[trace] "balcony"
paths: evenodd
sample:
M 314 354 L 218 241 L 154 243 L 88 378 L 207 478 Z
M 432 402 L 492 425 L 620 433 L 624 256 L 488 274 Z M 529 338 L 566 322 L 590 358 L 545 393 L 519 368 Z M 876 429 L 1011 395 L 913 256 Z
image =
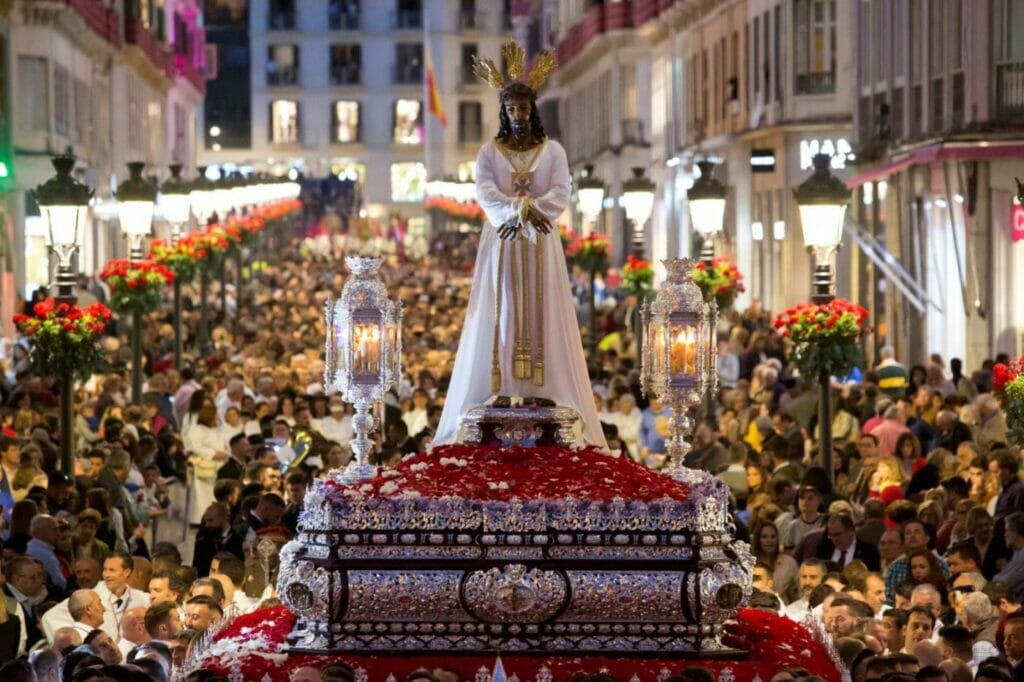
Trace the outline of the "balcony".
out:
M 812 73 L 798 74 L 796 77 L 796 95 L 810 95 L 833 94 L 835 91 L 834 72 L 823 72 L 821 73 Z
M 295 12 L 291 10 L 271 10 L 268 15 L 268 30 L 294 30 L 296 25 L 295 16 Z
M 336 86 L 359 85 L 361 82 L 361 66 L 358 64 L 345 64 L 341 65 L 332 65 L 330 75 L 330 81 L 331 85 Z
M 643 120 L 638 118 L 628 118 L 621 121 L 622 145 L 645 146 L 649 146 L 649 142 L 645 140 L 644 131 Z
M 1024 60 L 1015 62 L 1004 62 L 996 65 L 996 117 L 1000 119 L 1018 119 L 1024 115 Z
M 155 69 L 168 78 L 172 72 L 172 64 L 170 55 L 164 50 L 150 30 L 144 26 L 140 18 L 126 15 L 124 19 L 125 25 L 125 42 L 130 46 L 134 46 L 142 52 Z
M 486 15 L 478 11 L 469 10 L 465 11 L 460 11 L 458 17 L 458 27 L 460 31 L 475 31 L 484 30 L 486 25 Z
M 176 68 L 176 74 L 190 83 L 201 93 L 205 93 L 205 79 L 194 67 L 186 55 L 179 54 L 175 56 Z
M 358 0 L 330 0 L 328 8 L 329 15 L 328 16 L 330 30 L 358 30 L 360 25 L 360 8 Z
M 392 72 L 392 83 L 396 85 L 417 85 L 423 83 L 423 70 L 422 65 L 416 64 L 408 64 L 404 65 L 394 65 Z
M 292 65 L 288 67 L 278 67 L 272 70 L 268 68 L 267 77 L 267 86 L 293 86 L 298 84 L 298 69 Z
M 410 10 L 400 10 L 391 13 L 391 27 L 395 30 L 418 30 L 423 28 L 423 16 L 422 11 Z
M 64 4 L 73 10 L 82 20 L 86 25 L 90 29 L 106 42 L 116 47 L 120 47 L 122 43 L 119 23 L 121 18 L 114 10 L 107 8 L 101 0 L 64 0 Z

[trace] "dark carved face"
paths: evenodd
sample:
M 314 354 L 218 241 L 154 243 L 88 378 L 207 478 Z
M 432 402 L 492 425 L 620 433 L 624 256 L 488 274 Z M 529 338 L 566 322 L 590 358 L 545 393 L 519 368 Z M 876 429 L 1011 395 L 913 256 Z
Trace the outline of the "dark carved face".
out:
M 523 136 L 527 135 L 531 132 L 530 117 L 532 109 L 532 102 L 526 98 L 508 98 L 503 103 L 503 109 L 510 122 L 513 134 L 517 136 Z

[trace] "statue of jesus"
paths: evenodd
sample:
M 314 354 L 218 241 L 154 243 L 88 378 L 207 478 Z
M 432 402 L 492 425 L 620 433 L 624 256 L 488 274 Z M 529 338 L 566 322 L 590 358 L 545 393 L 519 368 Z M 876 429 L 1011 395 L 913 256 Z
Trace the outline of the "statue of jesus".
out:
M 562 247 L 553 223 L 569 203 L 571 178 L 564 148 L 546 136 L 536 107 L 536 90 L 555 66 L 551 53 L 540 55 L 526 82 L 519 82 L 525 53 L 511 41 L 504 48 L 511 82 L 507 82 L 489 59 L 476 61 L 476 73 L 500 91 L 499 133 L 482 147 L 476 159 L 476 196 L 487 217 L 480 240 L 471 295 L 452 376 L 434 445 L 460 441 L 460 419 L 470 410 L 497 396 L 543 398 L 575 410 L 581 416 L 583 442 L 606 447 L 590 384 Z

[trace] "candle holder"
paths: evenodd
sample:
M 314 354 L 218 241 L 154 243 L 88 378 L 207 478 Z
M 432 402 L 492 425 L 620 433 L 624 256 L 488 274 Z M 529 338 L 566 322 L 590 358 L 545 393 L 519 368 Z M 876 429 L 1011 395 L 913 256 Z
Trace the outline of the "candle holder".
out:
M 377 469 L 366 462 L 374 442 L 368 437 L 378 424 L 370 411 L 375 404 L 383 401 L 386 393 L 396 386 L 401 374 L 401 327 L 402 307 L 400 302 L 390 300 L 385 286 L 378 273 L 382 258 L 347 257 L 345 261 L 352 273 L 337 301 L 328 300 L 326 306 L 326 327 L 325 390 L 340 392 L 343 399 L 354 406 L 353 428 L 355 435 L 352 441 L 353 459 L 340 475 L 340 480 L 346 483 L 372 478 Z
M 687 470 L 682 461 L 692 446 L 684 439 L 695 424 L 688 414 L 717 383 L 715 330 L 717 325 L 717 308 L 705 303 L 700 289 L 690 278 L 694 263 L 691 259 L 672 259 L 665 262 L 669 277 L 658 291 L 653 301 L 643 306 L 643 322 L 645 330 L 645 340 L 642 351 L 642 386 L 645 393 L 655 395 L 671 408 L 670 436 L 667 442 L 667 462 L 665 468 L 669 473 L 680 474 Z

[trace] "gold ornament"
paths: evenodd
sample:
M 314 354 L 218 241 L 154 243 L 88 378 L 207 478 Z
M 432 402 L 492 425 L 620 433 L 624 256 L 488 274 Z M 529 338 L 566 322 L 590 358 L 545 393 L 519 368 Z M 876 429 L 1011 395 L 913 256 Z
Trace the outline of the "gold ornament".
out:
M 507 78 L 501 72 L 491 59 L 477 56 L 473 57 L 473 73 L 492 88 L 500 90 L 512 82 L 520 82 L 525 69 L 526 49 L 510 38 L 503 46 L 502 51 L 507 70 Z M 526 84 L 532 89 L 536 91 L 544 84 L 552 72 L 558 68 L 557 60 L 552 49 L 539 54 L 534 65 L 526 77 Z

